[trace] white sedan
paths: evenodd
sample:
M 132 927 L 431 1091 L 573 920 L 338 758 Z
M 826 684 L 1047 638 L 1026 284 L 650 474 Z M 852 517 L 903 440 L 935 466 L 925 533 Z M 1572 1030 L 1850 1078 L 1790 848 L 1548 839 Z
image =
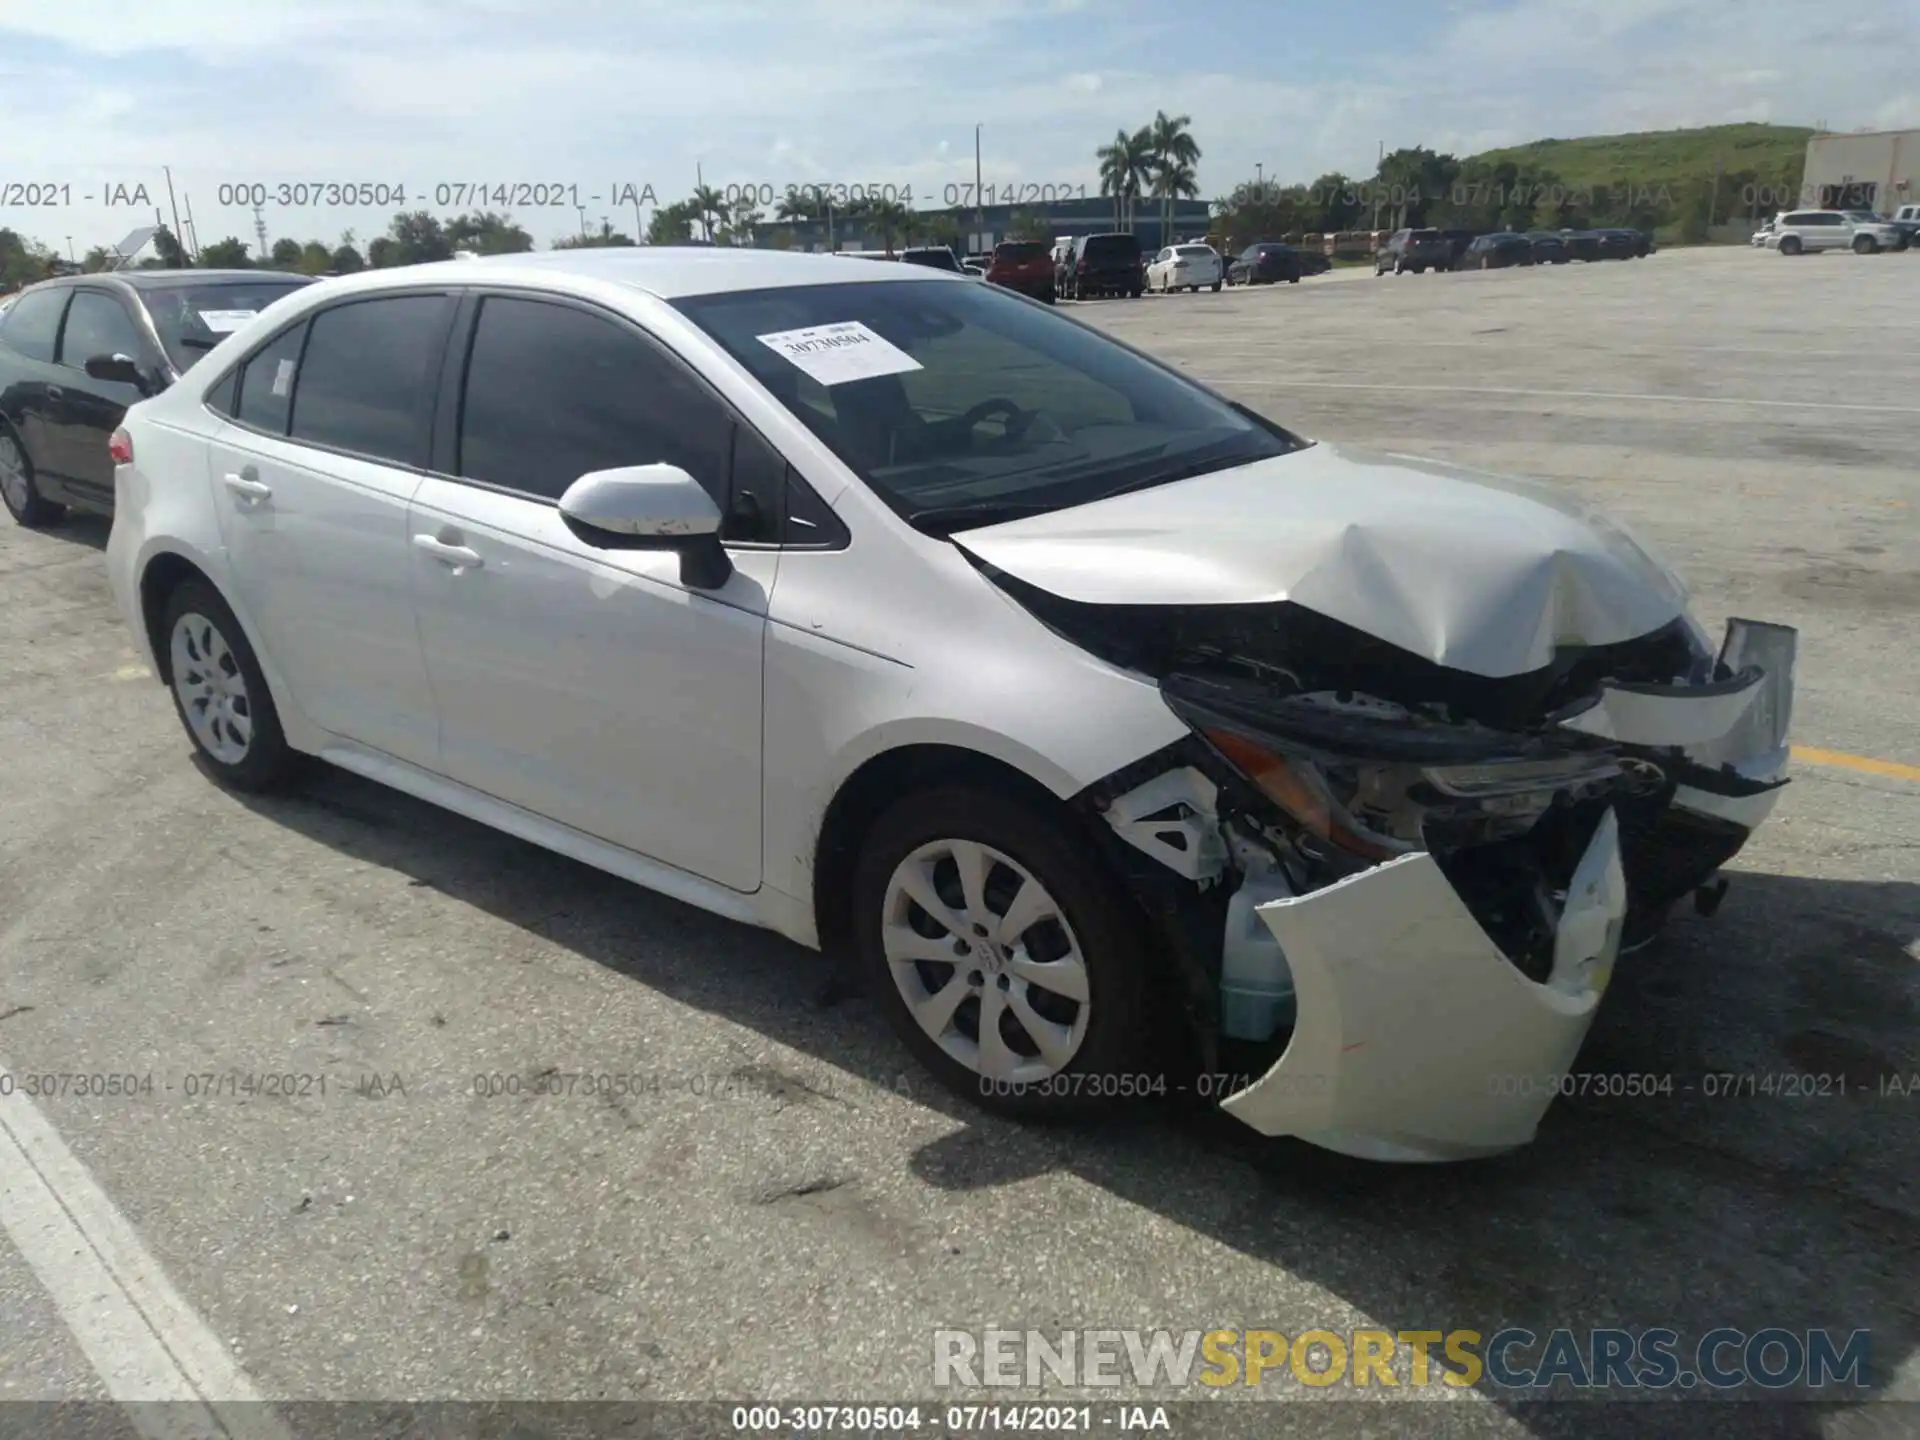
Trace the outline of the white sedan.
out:
M 1551 490 L 1312 442 L 1054 309 L 953 274 L 767 251 L 660 247 L 549 252 L 365 272 L 300 289 L 249 320 L 112 436 L 117 501 L 106 560 L 116 600 L 210 775 L 243 790 L 290 783 L 311 755 L 708 910 L 850 958 L 907 1047 L 955 1091 L 1013 1115 L 1065 1114 L 1180 1090 L 1210 1096 L 1254 1129 L 1376 1159 L 1447 1160 L 1526 1144 L 1579 1049 L 1616 963 L 1737 852 L 1784 785 L 1795 632 L 1734 620 L 1717 652 L 1688 614 L 1680 582 L 1619 528 Z
M 1197 291 L 1202 288 L 1220 290 L 1225 269 L 1219 256 L 1208 244 L 1188 243 L 1163 248 L 1145 270 L 1146 289 L 1167 293 L 1182 289 Z

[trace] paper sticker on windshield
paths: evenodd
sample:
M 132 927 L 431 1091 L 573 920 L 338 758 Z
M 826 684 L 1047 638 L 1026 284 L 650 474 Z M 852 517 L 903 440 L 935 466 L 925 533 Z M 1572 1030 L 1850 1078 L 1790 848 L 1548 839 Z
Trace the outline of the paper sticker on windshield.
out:
M 766 334 L 755 338 L 782 355 L 823 387 L 924 368 L 916 360 L 860 322 L 840 322 L 832 324 Z
M 278 364 L 270 390 L 275 397 L 284 398 L 291 394 L 296 362 L 291 359 L 280 359 Z
M 237 330 L 257 316 L 258 310 L 202 310 L 196 312 L 204 325 L 213 332 L 224 334 Z

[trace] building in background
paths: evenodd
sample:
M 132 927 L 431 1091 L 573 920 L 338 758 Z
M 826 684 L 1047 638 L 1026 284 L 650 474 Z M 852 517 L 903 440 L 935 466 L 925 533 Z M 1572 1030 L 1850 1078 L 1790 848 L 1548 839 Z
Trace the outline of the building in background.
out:
M 1115 208 L 1112 198 L 1091 196 L 1026 205 L 1008 205 L 916 211 L 912 237 L 894 234 L 895 248 L 907 243 L 945 243 L 964 254 L 980 253 L 1009 238 L 1031 238 L 1049 243 L 1058 238 L 1115 230 Z M 863 219 L 834 216 L 830 244 L 827 218 L 762 224 L 755 229 L 756 244 L 778 244 L 786 236 L 795 250 L 880 250 L 885 243 L 877 227 Z M 1170 235 L 1162 238 L 1161 201 L 1149 196 L 1138 199 L 1129 227 L 1148 253 L 1176 241 L 1203 238 L 1211 224 L 1210 202 L 1198 199 L 1175 200 Z
M 1920 203 L 1920 129 L 1890 131 L 1816 134 L 1808 141 L 1800 201 L 1803 207 L 1827 209 L 1869 209 L 1888 215 L 1904 204 Z

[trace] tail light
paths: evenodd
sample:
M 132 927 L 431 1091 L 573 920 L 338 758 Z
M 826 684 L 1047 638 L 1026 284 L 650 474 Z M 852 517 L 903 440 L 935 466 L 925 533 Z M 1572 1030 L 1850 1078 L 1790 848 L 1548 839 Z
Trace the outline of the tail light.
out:
M 134 454 L 130 433 L 124 428 L 118 428 L 111 436 L 108 445 L 110 457 L 116 465 L 132 465 L 134 458 Z

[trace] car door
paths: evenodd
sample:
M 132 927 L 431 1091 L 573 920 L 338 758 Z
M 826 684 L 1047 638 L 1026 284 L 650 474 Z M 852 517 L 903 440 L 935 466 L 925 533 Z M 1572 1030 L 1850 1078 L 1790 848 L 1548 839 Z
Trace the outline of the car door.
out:
M 347 299 L 289 327 L 253 353 L 241 373 L 232 413 L 209 448 L 210 482 L 235 584 L 270 656 L 307 719 L 339 738 L 432 769 L 438 761 L 438 725 L 412 606 L 408 505 L 423 478 L 446 339 L 457 304 L 444 290 Z
M 758 454 L 760 473 L 778 476 L 785 467 L 686 364 L 625 317 L 559 296 L 489 293 L 467 308 L 459 328 L 465 373 L 449 381 L 438 434 L 447 438 L 411 507 L 414 589 L 430 679 L 439 709 L 441 770 L 456 781 L 600 839 L 743 892 L 761 883 L 762 646 L 779 550 L 730 542 L 734 573 L 714 590 L 687 585 L 674 553 L 596 547 L 570 529 L 556 508 L 559 497 L 582 473 L 659 462 L 678 464 L 706 486 L 733 523 L 722 540 L 758 533 L 740 495 L 748 456 Z M 756 508 L 777 517 L 777 500 Z
M 47 411 L 47 440 L 71 491 L 101 508 L 111 508 L 114 496 L 113 462 L 108 450 L 109 439 L 120 424 L 128 407 L 161 388 L 165 362 L 122 297 L 103 288 L 76 287 L 64 320 L 56 356 L 60 394 Z M 131 360 L 148 379 L 143 387 L 130 382 L 96 379 L 85 372 L 88 359 L 121 355 Z
M 1850 229 L 1839 214 L 1832 212 L 1822 212 L 1813 216 L 1811 229 L 1812 243 L 1809 248 L 1827 250 L 1846 247 L 1851 241 Z
M 58 336 L 71 290 L 65 286 L 23 292 L 0 318 L 0 413 L 15 432 L 48 500 L 64 500 L 64 483 L 47 425 L 48 411 L 61 397 L 60 373 L 54 363 Z

